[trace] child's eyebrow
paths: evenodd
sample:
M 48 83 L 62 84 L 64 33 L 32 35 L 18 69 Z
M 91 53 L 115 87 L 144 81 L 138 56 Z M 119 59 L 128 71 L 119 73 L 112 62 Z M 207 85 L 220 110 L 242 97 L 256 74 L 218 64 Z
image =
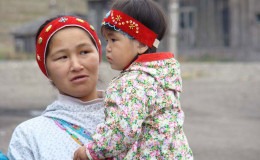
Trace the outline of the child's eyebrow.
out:
M 107 36 L 108 35 L 109 36 L 113 36 L 114 34 L 114 32 L 108 32 Z

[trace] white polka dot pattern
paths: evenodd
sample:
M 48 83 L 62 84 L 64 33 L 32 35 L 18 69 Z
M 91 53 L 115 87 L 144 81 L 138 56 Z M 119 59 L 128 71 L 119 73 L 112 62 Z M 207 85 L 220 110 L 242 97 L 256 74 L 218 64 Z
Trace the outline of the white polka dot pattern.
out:
M 104 121 L 104 115 L 103 98 L 99 98 L 90 102 L 84 103 L 74 99 L 70 97 L 59 95 L 59 100 L 54 102 L 50 105 L 46 109 L 41 116 L 34 118 L 24 122 L 17 127 L 14 132 L 8 149 L 8 159 L 13 160 L 69 160 L 73 159 L 73 155 L 76 149 L 81 146 L 73 140 L 68 133 L 58 127 L 52 119 L 51 117 L 53 117 L 64 120 L 82 127 L 91 133 L 95 132 L 96 125 Z M 89 140 L 74 132 L 80 139 L 85 144 L 90 142 Z

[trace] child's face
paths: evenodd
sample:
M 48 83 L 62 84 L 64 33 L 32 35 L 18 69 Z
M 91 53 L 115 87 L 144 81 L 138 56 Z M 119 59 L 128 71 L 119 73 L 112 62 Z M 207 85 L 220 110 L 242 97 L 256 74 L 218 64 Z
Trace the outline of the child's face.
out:
M 87 32 L 82 29 L 75 27 L 67 27 L 57 32 L 52 38 L 49 45 L 49 53 L 46 60 L 47 69 L 49 77 L 53 82 L 61 94 L 63 94 L 78 98 L 84 101 L 91 100 L 97 98 L 96 88 L 96 84 L 98 79 L 99 55 L 97 50 L 91 39 Z
M 117 70 L 122 70 L 129 65 L 136 56 L 138 53 L 138 48 L 139 42 L 136 40 L 129 39 L 126 35 L 121 34 L 119 31 L 115 31 L 104 28 L 103 32 L 104 34 L 104 36 L 107 41 L 106 51 L 106 55 L 107 59 L 110 64 L 111 68 Z

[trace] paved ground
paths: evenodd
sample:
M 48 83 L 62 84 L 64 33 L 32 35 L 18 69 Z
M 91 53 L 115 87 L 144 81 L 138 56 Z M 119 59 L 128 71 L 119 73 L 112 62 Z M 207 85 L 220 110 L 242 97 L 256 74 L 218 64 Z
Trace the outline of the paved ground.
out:
M 260 96 L 260 62 L 258 63 L 182 63 L 183 87 L 182 100 L 182 106 L 186 114 L 185 125 L 185 131 L 194 154 L 196 160 L 227 160 L 231 159 L 242 160 L 258 160 L 260 156 Z M 7 148 L 13 129 L 21 122 L 37 115 L 44 109 L 44 107 L 55 99 L 56 92 L 43 75 L 41 74 L 34 61 L 14 61 L 10 62 L 0 62 L 0 149 L 6 154 Z M 118 73 L 112 72 L 106 64 L 101 64 L 101 80 L 99 83 L 99 88 L 105 88 L 109 80 Z

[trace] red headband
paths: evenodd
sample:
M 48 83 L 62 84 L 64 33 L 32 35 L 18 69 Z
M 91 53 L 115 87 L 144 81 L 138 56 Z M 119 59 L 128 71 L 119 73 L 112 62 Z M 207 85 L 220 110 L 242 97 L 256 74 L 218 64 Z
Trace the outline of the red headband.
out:
M 110 10 L 106 15 L 106 16 L 103 20 L 102 25 L 112 25 L 112 26 L 122 30 L 124 32 L 125 32 L 136 39 L 142 43 L 143 43 L 150 47 L 154 46 L 154 47 L 158 48 L 159 42 L 159 41 L 157 38 L 158 35 L 148 28 L 138 21 L 131 17 L 117 10 Z
M 63 16 L 65 17 L 58 18 L 54 20 L 44 27 L 38 37 L 36 47 L 36 59 L 39 66 L 42 72 L 48 77 L 48 74 L 46 68 L 45 62 L 46 57 L 45 56 L 48 43 L 52 36 L 58 31 L 64 28 L 69 26 L 73 26 L 81 28 L 88 32 L 90 36 L 91 36 L 95 43 L 95 45 L 99 53 L 99 61 L 101 61 L 101 43 L 97 35 L 93 26 L 89 24 L 85 21 L 76 17 L 67 16 Z

